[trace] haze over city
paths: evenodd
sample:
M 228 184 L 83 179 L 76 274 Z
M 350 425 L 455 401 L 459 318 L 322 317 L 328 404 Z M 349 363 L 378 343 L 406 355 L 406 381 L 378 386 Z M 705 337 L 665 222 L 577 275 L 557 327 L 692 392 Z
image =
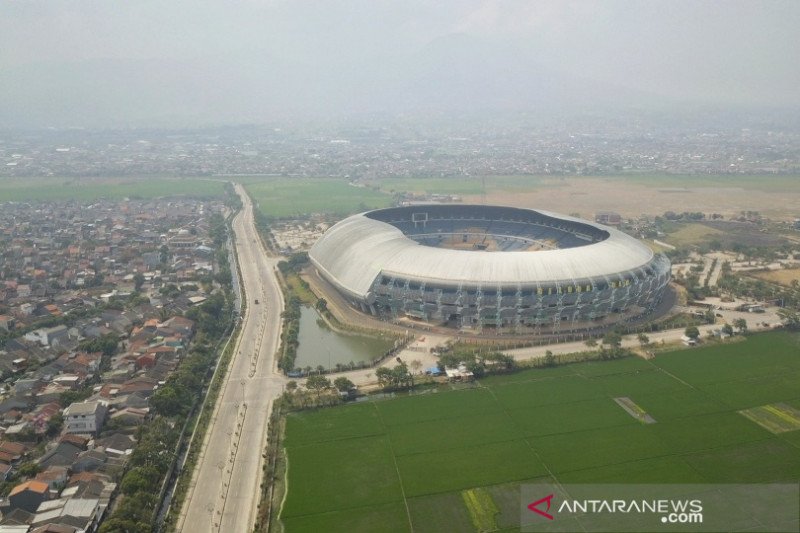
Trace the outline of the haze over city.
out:
M 37 0 L 0 3 L 0 90 L 3 96 L 0 127 L 168 127 L 271 122 L 290 119 L 324 119 L 367 114 L 471 114 L 489 111 L 527 111 L 535 113 L 579 113 L 587 109 L 639 109 L 674 110 L 699 106 L 797 109 L 800 104 L 800 71 L 794 58 L 800 57 L 800 4 L 793 1 L 754 2 L 630 1 L 585 2 L 504 0 L 380 1 L 313 2 L 309 1 L 147 1 L 115 3 L 96 1 Z
M 800 2 L 796 0 L 394 0 L 0 0 L 0 533 L 422 533 L 545 531 L 800 531 Z

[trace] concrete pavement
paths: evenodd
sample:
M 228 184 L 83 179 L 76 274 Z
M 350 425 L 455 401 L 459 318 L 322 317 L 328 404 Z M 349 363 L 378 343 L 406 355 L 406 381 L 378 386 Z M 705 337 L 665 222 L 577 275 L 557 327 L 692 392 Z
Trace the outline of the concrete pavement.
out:
M 240 184 L 235 187 L 244 206 L 233 222 L 237 254 L 242 276 L 242 287 L 248 301 L 240 335 L 212 417 L 177 524 L 178 531 L 205 532 L 248 532 L 253 529 L 259 500 L 263 461 L 262 454 L 266 444 L 266 430 L 274 399 L 281 394 L 286 380 L 277 370 L 275 356 L 278 349 L 284 303 L 275 272 L 278 259 L 268 257 L 263 249 L 254 224 L 252 202 Z

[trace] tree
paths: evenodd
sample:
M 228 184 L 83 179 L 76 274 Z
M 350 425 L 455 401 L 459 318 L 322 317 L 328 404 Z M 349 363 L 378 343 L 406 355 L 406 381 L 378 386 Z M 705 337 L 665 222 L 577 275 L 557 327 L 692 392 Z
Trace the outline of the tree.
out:
M 393 385 L 396 387 L 413 387 L 414 383 L 413 377 L 408 370 L 408 366 L 403 362 L 401 362 L 392 369 Z
M 392 372 L 389 368 L 385 367 L 380 367 L 375 371 L 375 375 L 378 381 L 379 385 L 386 387 L 390 385 L 392 381 Z
M 315 307 L 319 312 L 323 313 L 327 311 L 327 301 L 323 298 L 321 298 L 316 301 Z
M 117 351 L 119 342 L 119 337 L 114 333 L 109 333 L 93 339 L 82 341 L 79 345 L 80 349 L 90 353 L 101 352 L 105 355 L 108 356 L 114 355 Z
M 695 341 L 700 337 L 700 333 L 698 328 L 695 326 L 688 326 L 685 330 L 685 335 L 691 339 L 695 340 Z
M 286 390 L 292 392 L 296 390 L 298 386 L 297 382 L 293 380 L 291 380 L 286 383 Z
M 603 336 L 602 343 L 607 345 L 615 349 L 620 347 L 622 342 L 622 338 L 620 334 L 614 331 L 610 331 Z
M 340 392 L 348 392 L 355 388 L 354 382 L 343 376 L 335 379 L 334 384 L 335 388 Z
M 25 477 L 33 477 L 37 475 L 41 471 L 41 467 L 37 463 L 33 462 L 26 462 L 19 466 L 18 470 L 19 474 Z
M 140 291 L 145 281 L 144 275 L 142 273 L 138 272 L 134 274 L 133 278 L 135 286 L 135 289 L 137 292 Z
M 786 327 L 793 330 L 800 329 L 800 313 L 791 309 L 787 308 L 780 308 L 777 313 L 784 323 L 785 323 Z
M 552 367 L 556 366 L 556 359 L 552 351 L 551 350 L 547 350 L 545 354 L 544 361 L 544 365 L 547 367 Z
M 643 333 L 639 333 L 637 336 L 638 342 L 639 342 L 641 347 L 643 348 L 649 345 L 650 340 L 648 336 L 647 335 Z
M 63 426 L 63 415 L 60 413 L 56 413 L 48 420 L 46 428 L 46 435 L 51 438 L 54 437 L 60 433 Z
M 590 348 L 594 348 L 597 347 L 598 344 L 596 339 L 592 338 L 591 338 L 586 341 L 585 340 L 585 345 Z
M 726 323 L 722 326 L 721 330 L 722 332 L 723 333 L 729 336 L 732 336 L 734 332 L 733 328 L 730 324 Z
M 417 359 L 413 359 L 409 364 L 411 368 L 414 373 L 419 373 L 423 365 L 421 361 Z
M 746 319 L 742 318 L 738 318 L 733 321 L 733 325 L 741 334 L 745 334 L 747 331 L 748 327 Z
M 331 387 L 331 383 L 329 379 L 322 375 L 318 374 L 318 375 L 309 376 L 306 381 L 305 387 L 310 390 L 314 390 L 316 393 L 318 399 L 322 391 L 327 389 Z

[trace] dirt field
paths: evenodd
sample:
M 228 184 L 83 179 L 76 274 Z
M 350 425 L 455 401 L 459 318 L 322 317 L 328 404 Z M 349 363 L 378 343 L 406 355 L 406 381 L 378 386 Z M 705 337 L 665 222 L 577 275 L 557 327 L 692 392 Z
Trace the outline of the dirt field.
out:
M 792 269 L 786 269 L 764 272 L 757 272 L 751 273 L 748 275 L 767 281 L 790 287 L 792 281 L 796 280 L 800 280 L 800 268 L 794 268 Z
M 644 214 L 654 215 L 670 211 L 691 211 L 714 212 L 729 216 L 745 210 L 758 211 L 771 218 L 781 220 L 791 220 L 798 215 L 797 208 L 800 203 L 800 186 L 795 190 L 771 190 L 765 185 L 764 190 L 734 186 L 661 187 L 655 177 L 652 184 L 618 178 L 567 177 L 563 178 L 548 178 L 544 187 L 533 183 L 531 191 L 487 191 L 486 203 L 552 210 L 563 213 L 578 213 L 585 218 L 593 218 L 595 212 L 603 210 L 615 211 L 628 217 Z M 464 196 L 464 202 L 481 203 L 481 195 Z

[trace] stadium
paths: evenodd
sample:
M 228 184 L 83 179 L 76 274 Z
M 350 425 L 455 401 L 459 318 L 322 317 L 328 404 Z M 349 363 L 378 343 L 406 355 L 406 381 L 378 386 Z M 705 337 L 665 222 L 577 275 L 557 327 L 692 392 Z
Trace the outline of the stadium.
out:
M 670 263 L 664 255 L 655 253 L 639 241 L 611 227 L 547 211 L 483 205 L 441 204 L 380 209 L 351 216 L 330 227 L 308 253 L 313 267 L 352 307 L 385 320 L 410 320 L 482 333 L 488 327 L 497 332 L 544 334 L 593 329 L 645 316 L 656 310 L 670 281 Z

